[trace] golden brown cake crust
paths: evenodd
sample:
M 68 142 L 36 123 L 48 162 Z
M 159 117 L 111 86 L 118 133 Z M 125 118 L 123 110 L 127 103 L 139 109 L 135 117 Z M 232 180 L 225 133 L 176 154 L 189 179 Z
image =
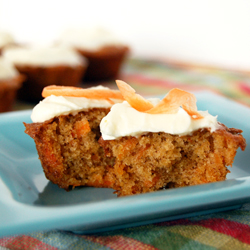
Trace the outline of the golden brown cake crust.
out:
M 110 172 L 114 183 L 114 188 L 120 196 L 149 192 L 168 187 L 178 187 L 201 184 L 212 182 L 226 180 L 226 175 L 229 171 L 225 166 L 232 166 L 235 155 L 239 146 L 243 151 L 246 146 L 246 142 L 240 133 L 243 131 L 234 128 L 230 129 L 221 124 L 221 128 L 212 133 L 207 129 L 201 129 L 195 132 L 191 135 L 181 136 L 162 133 L 149 133 L 136 137 L 124 137 L 117 140 L 104 141 L 101 137 L 99 141 L 104 148 L 107 156 L 115 157 L 116 161 L 114 166 Z

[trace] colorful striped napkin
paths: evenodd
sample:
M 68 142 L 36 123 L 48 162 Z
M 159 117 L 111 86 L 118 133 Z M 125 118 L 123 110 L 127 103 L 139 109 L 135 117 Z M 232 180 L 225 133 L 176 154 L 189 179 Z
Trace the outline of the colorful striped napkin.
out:
M 208 215 L 173 221 L 165 222 L 143 226 L 112 231 L 100 234 L 90 235 L 78 235 L 62 231 L 36 232 L 26 235 L 7 237 L 0 239 L 0 250 L 7 249 L 23 250 L 25 249 L 30 250 L 49 249 L 47 250 L 64 249 L 70 249 L 74 250 L 83 249 L 98 249 L 102 250 L 107 249 L 122 250 L 140 250 L 144 249 L 148 250 L 155 249 L 210 249 L 208 250 L 216 249 L 227 250 L 250 249 L 250 204 L 246 204 L 241 209 L 219 213 Z

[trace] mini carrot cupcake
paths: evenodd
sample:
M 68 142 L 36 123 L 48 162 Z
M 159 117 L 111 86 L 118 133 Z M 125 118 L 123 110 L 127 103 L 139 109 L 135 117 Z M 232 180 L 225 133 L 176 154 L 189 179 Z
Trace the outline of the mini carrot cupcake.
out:
M 87 58 L 89 63 L 86 72 L 84 76 L 84 81 L 99 81 L 117 78 L 123 63 L 127 56 L 129 51 L 129 47 L 118 38 L 114 34 L 103 28 L 96 28 L 92 28 L 70 29 L 64 32 L 59 39 L 59 44 L 67 45 L 75 49 L 79 52 L 82 56 Z
M 80 56 L 77 52 L 72 49 L 63 47 L 29 47 L 23 48 L 17 47 L 19 48 L 11 48 L 3 51 L 3 56 L 14 64 L 16 68 L 20 73 L 25 75 L 26 79 L 22 87 L 18 92 L 18 98 L 25 101 L 36 102 L 41 100 L 41 93 L 44 87 L 51 85 L 79 86 L 87 65 L 87 60 Z
M 246 141 L 241 134 L 241 129 L 229 128 L 217 121 L 217 117 L 211 115 L 206 111 L 197 111 L 195 95 L 179 89 L 172 89 L 162 100 L 158 98 L 146 99 L 135 93 L 135 90 L 123 81 L 117 81 L 117 85 L 120 91 L 101 87 L 85 89 L 71 87 L 53 86 L 46 87 L 43 92 L 44 99 L 34 108 L 31 116 L 33 123 L 25 124 L 26 128 L 25 132 L 34 139 L 42 166 L 47 178 L 62 188 L 67 190 L 79 186 L 86 186 L 112 188 L 120 196 L 137 194 L 156 191 L 167 188 L 190 186 L 225 180 L 229 171 L 226 166 L 232 166 L 238 148 L 245 149 Z

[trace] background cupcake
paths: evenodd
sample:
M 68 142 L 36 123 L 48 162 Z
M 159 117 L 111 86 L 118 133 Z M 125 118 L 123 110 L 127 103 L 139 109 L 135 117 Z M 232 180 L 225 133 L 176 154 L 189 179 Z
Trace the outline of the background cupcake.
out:
M 88 59 L 88 66 L 86 72 L 84 76 L 84 81 L 97 81 L 111 79 L 115 79 L 119 73 L 121 67 L 123 62 L 129 51 L 129 47 L 119 40 L 115 35 L 108 31 L 102 28 L 90 28 L 86 29 L 83 28 L 79 29 L 69 29 L 64 32 L 61 36 L 59 40 L 59 44 L 70 46 L 77 50 L 80 54 Z
M 79 85 L 85 71 L 87 65 L 87 61 L 72 49 L 63 47 L 43 47 L 11 48 L 3 51 L 3 56 L 14 64 L 18 71 L 26 76 L 26 80 L 24 82 L 22 88 L 18 92 L 18 99 L 32 102 L 36 102 L 42 99 L 41 94 L 44 87 L 50 85 L 60 85 L 75 86 Z
M 14 65 L 5 59 L 1 57 L 0 58 L 0 112 L 2 112 L 11 111 L 16 98 L 16 94 L 18 89 L 21 88 L 24 78 L 21 74 L 20 76 L 19 72 L 15 69 Z

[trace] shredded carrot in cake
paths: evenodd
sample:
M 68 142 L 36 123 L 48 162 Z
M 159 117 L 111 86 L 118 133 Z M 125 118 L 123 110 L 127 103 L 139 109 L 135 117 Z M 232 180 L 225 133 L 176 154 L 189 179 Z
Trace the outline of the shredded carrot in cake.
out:
M 83 136 L 90 132 L 91 130 L 88 120 L 84 119 L 80 121 L 78 121 L 75 123 L 75 127 L 76 133 L 78 137 Z
M 196 101 L 196 97 L 190 93 L 177 88 L 172 89 L 155 107 L 153 104 L 145 99 L 141 96 L 135 93 L 135 91 L 133 88 L 123 81 L 117 80 L 116 83 L 122 94 L 124 98 L 132 107 L 141 112 L 152 114 L 161 114 L 165 113 L 169 114 L 176 113 L 180 106 L 194 119 L 200 119 L 204 117 L 197 111 Z
M 94 99 L 105 99 L 111 101 L 110 99 L 119 99 L 123 100 L 124 99 L 120 91 L 119 90 L 103 89 L 86 89 L 78 87 L 66 86 L 62 86 L 50 85 L 52 86 L 48 86 L 43 89 L 42 95 L 44 98 L 49 96 L 52 95 L 59 96 L 78 97 L 82 97 Z

